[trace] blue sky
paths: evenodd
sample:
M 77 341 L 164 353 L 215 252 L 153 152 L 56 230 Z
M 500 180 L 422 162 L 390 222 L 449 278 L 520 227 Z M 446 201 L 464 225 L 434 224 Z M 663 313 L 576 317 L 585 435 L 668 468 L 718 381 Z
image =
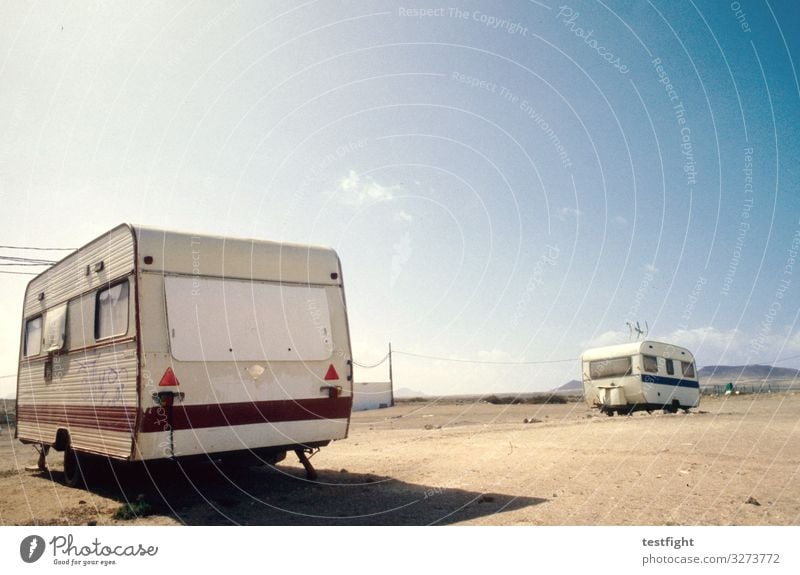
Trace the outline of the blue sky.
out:
M 770 362 L 800 355 L 798 330 L 800 219 L 797 163 L 800 90 L 796 73 L 798 12 L 792 2 L 543 2 L 398 4 L 389 2 L 203 2 L 119 4 L 8 2 L 0 8 L 0 245 L 79 246 L 122 221 L 183 230 L 332 245 L 343 260 L 355 360 L 365 363 L 379 360 L 390 340 L 396 350 L 441 357 L 501 362 L 572 359 L 592 345 L 628 341 L 627 321 L 648 322 L 651 337 L 689 346 L 701 365 Z M 394 384 L 432 394 L 547 390 L 580 375 L 576 362 L 533 365 L 463 364 L 396 355 Z M 15 374 L 25 276 L 0 274 L 0 375 Z M 357 380 L 384 378 L 383 368 L 356 372 Z M 0 396 L 13 392 L 13 378 L 0 379 Z M 778 365 L 800 368 L 799 358 Z

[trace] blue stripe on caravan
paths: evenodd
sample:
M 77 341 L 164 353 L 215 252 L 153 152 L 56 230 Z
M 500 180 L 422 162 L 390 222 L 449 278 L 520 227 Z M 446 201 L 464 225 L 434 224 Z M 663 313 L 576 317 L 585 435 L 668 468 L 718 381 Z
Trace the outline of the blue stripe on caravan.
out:
M 642 382 L 656 384 L 699 389 L 699 382 L 677 378 L 668 377 L 652 375 L 643 375 L 641 377 Z

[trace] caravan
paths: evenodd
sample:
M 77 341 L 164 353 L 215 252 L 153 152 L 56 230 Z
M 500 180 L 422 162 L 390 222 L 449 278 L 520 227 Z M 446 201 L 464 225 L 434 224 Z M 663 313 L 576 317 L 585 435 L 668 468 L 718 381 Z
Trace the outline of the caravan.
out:
M 630 343 L 587 350 L 581 355 L 582 375 L 585 402 L 591 407 L 596 407 L 608 415 L 627 414 L 640 410 L 650 411 L 658 409 L 674 413 L 681 409 L 688 412 L 689 408 L 697 407 L 700 399 L 699 383 L 693 355 L 687 349 L 669 344 L 653 341 L 638 341 Z
M 347 436 L 352 403 L 352 370 L 350 342 L 340 260 L 333 249 L 189 234 L 121 224 L 62 260 L 29 282 L 24 301 L 17 392 L 17 438 L 40 449 L 40 468 L 50 447 L 63 452 L 66 482 L 75 485 L 84 481 L 81 463 L 93 455 L 114 460 L 135 461 L 248 454 L 274 464 L 290 450 L 295 451 L 311 477 L 314 473 L 305 453 Z

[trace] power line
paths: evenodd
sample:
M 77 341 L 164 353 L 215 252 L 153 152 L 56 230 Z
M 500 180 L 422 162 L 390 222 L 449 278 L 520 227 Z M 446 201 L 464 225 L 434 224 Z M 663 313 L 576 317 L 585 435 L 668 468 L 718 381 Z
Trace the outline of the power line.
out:
M 42 251 L 75 251 L 77 248 L 67 248 L 45 247 L 17 246 L 6 245 L 0 245 L 0 248 L 5 249 L 27 250 Z
M 47 260 L 38 258 L 18 257 L 12 256 L 0 255 L 0 260 L 12 262 L 30 263 L 47 264 L 49 265 L 57 262 L 54 260 Z
M 40 275 L 39 273 L 27 272 L 14 271 L 0 270 L 0 274 L 22 275 L 32 276 L 36 276 Z
M 368 365 L 362 364 L 354 360 L 353 361 L 354 364 L 362 368 L 369 369 L 377 367 L 384 363 L 389 357 L 389 356 L 388 352 L 383 358 L 376 363 Z
M 547 364 L 571 362 L 578 361 L 579 358 L 562 359 L 552 360 L 520 361 L 491 361 L 456 358 L 450 358 L 427 355 L 395 350 L 393 353 L 409 356 L 440 361 L 479 364 L 502 365 L 528 365 Z

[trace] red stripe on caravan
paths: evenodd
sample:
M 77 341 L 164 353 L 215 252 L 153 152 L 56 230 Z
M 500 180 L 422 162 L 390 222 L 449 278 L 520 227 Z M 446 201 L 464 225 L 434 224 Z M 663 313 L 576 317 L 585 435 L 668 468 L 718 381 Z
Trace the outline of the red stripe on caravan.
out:
M 180 430 L 253 424 L 326 419 L 349 419 L 352 405 L 352 397 L 341 397 L 337 399 L 322 398 L 215 404 L 187 405 L 175 404 L 172 409 L 171 420 L 172 430 Z M 169 430 L 169 421 L 165 408 L 153 407 L 145 410 L 140 426 L 140 432 L 159 432 Z
M 138 408 L 130 406 L 80 406 L 58 405 L 17 405 L 17 423 L 63 426 L 67 428 L 79 427 L 97 430 L 133 433 Z

